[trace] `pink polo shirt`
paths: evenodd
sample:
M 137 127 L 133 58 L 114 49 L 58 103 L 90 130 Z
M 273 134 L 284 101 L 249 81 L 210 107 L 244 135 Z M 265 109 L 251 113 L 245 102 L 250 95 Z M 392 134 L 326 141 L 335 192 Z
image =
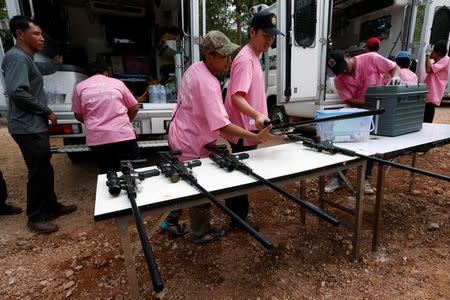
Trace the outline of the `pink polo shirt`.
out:
M 138 104 L 136 99 L 122 81 L 102 75 L 94 75 L 76 85 L 72 101 L 72 112 L 83 114 L 84 125 L 86 129 L 86 144 L 89 146 L 101 145 L 130 140 L 137 138 L 127 115 L 128 109 Z
M 400 74 L 400 78 L 404 84 L 410 85 L 408 84 L 413 84 L 417 85 L 418 83 L 418 78 L 416 74 L 410 70 L 406 68 L 401 68 Z
M 435 104 L 436 106 L 440 106 L 448 81 L 449 75 L 450 56 L 445 56 L 438 61 L 432 64 L 433 73 L 427 74 L 425 81 L 428 90 L 428 94 L 427 96 L 426 101 Z
M 169 127 L 169 144 L 173 150 L 180 150 L 183 154 L 178 158 L 182 161 L 207 157 L 211 153 L 203 147 L 208 144 L 215 143 L 218 138 L 220 133 L 220 129 L 230 124 L 222 99 L 220 83 L 216 77 L 209 71 L 204 63 L 201 61 L 193 64 L 188 68 L 183 77 L 178 94 L 178 102 L 174 110 L 174 116 Z
M 259 57 L 247 44 L 240 51 L 233 61 L 231 68 L 230 80 L 225 101 L 225 107 L 231 122 L 250 131 L 256 129 L 254 120 L 241 112 L 232 105 L 231 96 L 238 92 L 244 92 L 245 94 L 244 98 L 252 108 L 266 116 L 268 115 L 265 90 L 264 77 Z M 256 145 L 260 142 L 249 140 L 244 140 L 244 145 L 249 146 Z M 235 144 L 237 144 L 239 138 L 232 136 L 226 136 L 226 139 Z
M 392 70 L 396 66 L 395 62 L 389 60 L 374 52 L 370 52 L 353 57 L 357 60 L 356 61 L 355 71 L 351 76 L 343 73 L 339 75 L 335 78 L 334 83 L 339 95 L 340 100 L 343 102 L 348 99 L 357 99 L 364 100 L 366 91 L 369 86 L 378 86 L 382 85 L 382 81 L 380 79 L 380 74 L 385 74 Z

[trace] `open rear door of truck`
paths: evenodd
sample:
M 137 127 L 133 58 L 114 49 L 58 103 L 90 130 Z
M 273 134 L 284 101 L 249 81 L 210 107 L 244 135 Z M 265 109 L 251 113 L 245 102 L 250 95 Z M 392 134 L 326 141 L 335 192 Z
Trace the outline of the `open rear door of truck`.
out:
M 425 79 L 425 51 L 428 44 L 433 44 L 440 40 L 450 41 L 450 0 L 434 0 L 432 1 L 427 1 L 424 18 L 421 39 L 421 45 L 418 54 L 418 58 L 417 73 L 421 82 Z
M 311 103 L 313 108 L 320 97 L 323 97 L 324 87 L 323 82 L 325 79 L 325 60 L 327 40 L 326 35 L 329 18 L 328 17 L 328 12 L 330 5 L 328 1 L 306 0 L 277 1 L 277 12 L 280 30 L 285 33 L 285 37 L 279 36 L 277 40 L 277 77 L 278 93 L 277 97 L 280 104 L 284 105 L 287 111 L 292 107 L 294 102 L 307 102 Z M 296 115 L 296 112 L 287 113 L 290 115 Z

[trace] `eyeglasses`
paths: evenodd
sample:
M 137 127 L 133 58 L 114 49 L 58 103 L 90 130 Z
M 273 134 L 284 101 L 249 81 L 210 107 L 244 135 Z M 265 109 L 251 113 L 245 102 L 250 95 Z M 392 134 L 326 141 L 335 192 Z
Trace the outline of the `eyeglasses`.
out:
M 231 56 L 229 55 L 223 55 L 216 52 L 214 52 L 210 53 L 216 58 L 221 59 L 231 59 Z

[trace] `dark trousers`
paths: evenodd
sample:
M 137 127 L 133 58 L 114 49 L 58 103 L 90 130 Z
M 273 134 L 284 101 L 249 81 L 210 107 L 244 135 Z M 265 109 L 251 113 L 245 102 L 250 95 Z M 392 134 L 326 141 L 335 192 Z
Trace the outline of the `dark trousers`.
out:
M 101 174 L 106 173 L 111 170 L 120 170 L 120 160 L 133 160 L 140 159 L 140 151 L 136 140 L 134 139 L 132 140 L 124 141 L 120 142 L 101 145 L 95 146 L 90 146 L 90 148 L 94 154 L 95 159 L 98 167 Z
M 372 172 L 374 164 L 374 161 L 372 160 L 368 160 L 366 165 L 365 174 L 365 179 L 369 181 L 372 176 Z M 345 181 L 336 173 L 335 173 L 339 182 L 342 184 Z M 345 176 L 347 172 L 347 168 L 346 170 L 342 170 L 342 172 Z
M 22 134 L 13 134 L 12 136 L 18 145 L 21 151 L 28 170 L 27 195 L 27 214 L 29 221 L 34 222 L 43 221 L 53 212 L 58 210 L 61 206 L 57 201 L 54 191 L 54 171 L 51 162 L 51 154 L 49 140 L 49 136 L 47 132 L 44 133 Z
M 424 115 L 423 122 L 426 123 L 432 123 L 434 118 L 436 105 L 432 104 L 434 103 L 427 102 L 425 105 Z
M 225 202 L 226 206 L 244 220 L 247 220 L 247 218 L 249 207 L 248 195 L 246 194 L 226 199 Z M 239 139 L 237 144 L 230 143 L 232 149 L 232 153 L 254 150 L 258 147 L 256 146 L 243 146 L 243 139 Z
M 199 205 L 189 208 L 190 229 L 191 229 L 193 235 L 197 237 L 201 237 L 211 231 L 210 218 L 211 220 L 211 206 L 209 202 L 205 204 Z M 166 219 L 167 222 L 171 224 L 178 224 L 183 210 L 179 210 L 175 210 L 170 212 Z
M 5 203 L 7 198 L 7 188 L 6 183 L 3 177 L 1 170 L 0 171 L 0 207 L 1 207 L 6 204 Z

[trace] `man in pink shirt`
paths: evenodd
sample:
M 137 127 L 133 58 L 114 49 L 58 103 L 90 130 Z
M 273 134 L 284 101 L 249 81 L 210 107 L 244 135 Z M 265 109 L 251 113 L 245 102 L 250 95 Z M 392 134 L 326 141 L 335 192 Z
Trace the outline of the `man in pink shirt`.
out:
M 276 138 L 270 134 L 271 125 L 256 134 L 231 123 L 223 104 L 220 83 L 216 75 L 227 71 L 231 61 L 230 54 L 239 47 L 234 44 L 222 33 L 218 31 L 210 31 L 202 40 L 200 46 L 202 60 L 191 65 L 184 74 L 178 93 L 178 99 L 169 128 L 169 142 L 171 149 L 182 151 L 179 159 L 183 161 L 207 157 L 211 154 L 204 146 L 215 143 L 221 134 L 249 139 L 257 143 Z M 199 245 L 218 239 L 224 235 L 224 231 L 211 227 L 210 222 L 210 203 L 190 208 L 190 225 L 192 232 L 192 241 Z M 182 210 L 178 210 L 170 213 L 168 217 L 159 227 L 173 235 L 180 236 L 186 234 L 187 230 L 181 227 L 178 222 Z
M 130 122 L 136 115 L 139 109 L 137 101 L 122 81 L 110 77 L 106 64 L 98 61 L 94 67 L 94 75 L 76 85 L 72 101 L 72 110 L 77 120 L 83 123 L 86 129 L 86 143 L 94 153 L 100 172 L 105 173 L 110 170 L 118 170 L 120 167 L 120 161 L 130 159 L 138 159 L 140 155 L 135 133 Z
M 425 81 L 428 90 L 423 121 L 428 123 L 432 123 L 434 118 L 435 108 L 440 105 L 448 82 L 450 65 L 450 59 L 447 55 L 447 41 L 437 41 L 432 51 L 427 51 L 425 62 L 425 70 L 427 74 Z
M 378 79 L 380 74 L 391 75 L 390 85 L 397 85 L 401 83 L 400 77 L 400 69 L 394 62 L 387 59 L 375 52 L 371 52 L 359 55 L 351 58 L 345 57 L 345 53 L 340 50 L 331 50 L 327 59 L 327 65 L 333 72 L 336 76 L 334 83 L 339 95 L 340 100 L 350 107 L 356 107 L 360 108 L 364 106 L 365 96 L 365 92 L 369 86 L 376 86 L 380 84 Z M 375 192 L 370 185 L 370 179 L 374 162 L 370 161 L 367 165 L 365 176 L 365 194 L 372 194 Z M 335 176 L 325 188 L 325 193 L 331 193 L 341 187 L 343 183 L 340 177 Z
M 363 48 L 364 51 L 367 52 L 378 52 L 379 48 L 380 48 L 381 42 L 379 38 L 375 37 L 372 37 L 367 40 L 365 45 Z
M 250 41 L 243 47 L 235 58 L 231 67 L 230 80 L 225 101 L 225 107 L 229 115 L 231 122 L 240 126 L 248 130 L 263 129 L 265 120 L 268 119 L 268 114 L 265 90 L 264 77 L 261 65 L 260 58 L 261 54 L 267 51 L 272 45 L 277 34 L 281 34 L 276 25 L 277 20 L 275 14 L 266 10 L 263 10 L 253 16 L 249 30 L 249 35 Z M 228 209 L 229 208 L 243 219 L 247 219 L 249 204 L 247 195 L 242 195 L 225 200 Z M 235 137 L 226 136 L 232 148 L 232 152 L 238 152 L 256 149 L 259 142 Z
M 329 55 L 327 64 L 336 76 L 334 83 L 339 95 L 340 100 L 351 107 L 363 107 L 366 89 L 370 86 L 376 86 L 377 82 L 374 78 L 374 74 L 386 74 L 391 76 L 390 85 L 396 85 L 401 83 L 400 77 L 400 68 L 393 62 L 374 52 L 370 52 L 349 58 L 345 57 L 344 52 L 339 50 L 332 50 Z
M 418 83 L 418 78 L 416 74 L 409 69 L 409 68 L 411 64 L 411 56 L 409 52 L 407 51 L 399 51 L 396 56 L 395 59 L 397 65 L 401 68 L 400 73 L 400 78 L 404 84 L 409 85 L 415 84 L 416 86 Z

